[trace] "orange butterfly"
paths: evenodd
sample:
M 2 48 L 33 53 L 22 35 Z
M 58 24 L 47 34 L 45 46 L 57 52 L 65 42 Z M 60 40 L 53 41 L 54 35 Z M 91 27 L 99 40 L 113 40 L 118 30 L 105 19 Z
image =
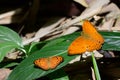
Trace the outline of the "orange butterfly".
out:
M 34 64 L 44 70 L 47 70 L 56 68 L 63 60 L 64 59 L 60 56 L 52 56 L 54 57 L 41 58 L 34 61 Z
M 83 32 L 82 30 L 81 36 L 80 36 L 74 40 L 68 48 L 68 54 L 71 55 L 77 54 L 81 54 L 87 51 L 90 52 L 94 50 L 99 50 L 104 42 L 104 38 L 98 33 L 94 27 L 90 22 L 86 20 L 87 21 L 84 21 L 82 28 Z

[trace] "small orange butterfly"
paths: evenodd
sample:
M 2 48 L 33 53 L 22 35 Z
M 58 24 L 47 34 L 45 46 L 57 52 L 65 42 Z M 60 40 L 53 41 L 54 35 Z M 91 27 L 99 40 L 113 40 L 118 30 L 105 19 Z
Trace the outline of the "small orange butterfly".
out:
M 56 68 L 63 60 L 64 59 L 60 56 L 52 56 L 54 57 L 41 58 L 34 61 L 34 64 L 40 68 L 44 70 L 47 70 Z
M 68 48 L 68 54 L 71 55 L 77 54 L 81 54 L 87 51 L 91 52 L 91 51 L 100 49 L 103 43 L 104 43 L 104 39 L 97 31 L 94 27 L 90 22 L 86 20 L 87 21 L 84 21 L 82 28 L 83 30 L 81 34 L 81 36 L 80 36 L 74 40 Z

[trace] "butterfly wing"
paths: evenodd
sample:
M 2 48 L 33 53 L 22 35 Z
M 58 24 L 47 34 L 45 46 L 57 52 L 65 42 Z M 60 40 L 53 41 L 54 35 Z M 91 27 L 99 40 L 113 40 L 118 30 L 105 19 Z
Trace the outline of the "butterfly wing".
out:
M 81 54 L 86 51 L 85 39 L 81 36 L 79 37 L 73 41 L 69 47 L 68 48 L 68 54 L 71 55 L 77 54 Z
M 88 48 L 88 51 L 91 51 L 100 49 L 103 43 L 104 43 L 104 39 L 97 31 L 94 27 L 90 22 L 86 20 L 83 24 L 82 28 L 83 30 L 82 36 L 86 39 L 86 43 L 88 44 L 86 44 Z M 86 35 L 87 35 L 87 36 L 86 37 Z
M 35 60 L 34 63 L 36 66 L 44 70 L 47 70 L 56 68 L 63 60 L 64 59 L 60 56 L 53 56 L 55 57 L 42 58 Z
M 97 31 L 94 27 L 90 22 L 86 20 L 86 22 L 85 20 L 82 27 L 83 31 L 83 36 L 86 35 L 88 35 L 88 39 L 89 37 L 93 39 L 93 42 L 94 40 L 97 44 L 97 42 L 101 44 L 104 43 L 104 39 Z
M 74 40 L 68 48 L 68 54 L 71 55 L 77 54 L 81 54 L 87 51 L 91 52 L 91 51 L 100 49 L 102 45 L 103 42 L 104 44 L 104 39 L 97 31 L 94 27 L 90 22 L 86 20 L 87 21 L 84 21 L 82 28 L 83 30 L 81 34 L 81 36 Z
M 49 64 L 50 69 L 53 69 L 57 67 L 63 60 L 64 59 L 60 56 L 53 56 L 55 57 L 51 57 L 49 60 L 50 63 Z
M 91 51 L 100 49 L 102 45 L 99 43 L 93 40 L 88 39 L 84 39 L 87 41 L 85 41 L 86 45 L 86 49 L 87 47 L 86 51 L 92 52 Z
M 36 66 L 44 70 L 49 70 L 48 62 L 48 58 L 42 58 L 35 60 L 34 63 Z

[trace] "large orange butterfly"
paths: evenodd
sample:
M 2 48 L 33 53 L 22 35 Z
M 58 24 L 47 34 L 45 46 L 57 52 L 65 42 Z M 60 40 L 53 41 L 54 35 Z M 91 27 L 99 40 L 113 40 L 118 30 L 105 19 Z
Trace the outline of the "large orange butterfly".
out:
M 54 57 L 41 58 L 34 61 L 34 64 L 38 67 L 44 70 L 47 70 L 56 68 L 63 60 L 64 59 L 60 56 L 52 56 Z
M 90 22 L 86 20 L 87 21 L 84 21 L 82 28 L 81 36 L 80 36 L 74 40 L 68 48 L 68 54 L 71 55 L 77 54 L 81 54 L 87 51 L 90 52 L 94 50 L 96 50 L 100 49 L 102 45 L 104 42 L 104 38 L 98 33 L 94 27 Z

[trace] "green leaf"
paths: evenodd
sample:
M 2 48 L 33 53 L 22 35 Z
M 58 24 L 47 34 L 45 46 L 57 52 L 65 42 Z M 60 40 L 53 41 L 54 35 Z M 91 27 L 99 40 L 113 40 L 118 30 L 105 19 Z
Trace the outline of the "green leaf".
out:
M 11 67 L 18 65 L 20 63 L 14 62 L 13 62 L 9 64 L 4 66 L 4 68 Z
M 38 78 L 46 75 L 52 72 L 61 68 L 66 65 L 67 65 L 68 62 L 76 57 L 77 56 L 68 56 L 67 53 L 67 49 L 70 44 L 74 39 L 80 35 L 80 33 L 75 33 L 73 34 L 69 34 L 71 35 L 64 36 L 60 38 L 53 40 L 44 46 L 42 49 L 35 52 L 27 58 L 20 63 L 21 64 L 17 66 L 12 72 L 9 76 L 7 80 L 30 80 Z M 63 56 L 64 58 L 64 62 L 62 62 L 59 66 L 58 65 L 56 69 L 45 71 L 41 69 L 35 67 L 33 62 L 35 62 L 33 61 L 39 58 L 51 56 L 58 56 L 56 55 Z M 120 39 L 120 33 L 112 32 L 101 32 L 101 33 L 105 39 L 105 43 L 103 44 L 103 48 L 101 49 L 107 50 L 111 50 L 109 49 L 116 50 L 120 50 L 119 46 L 117 45 L 120 44 L 119 40 L 120 41 L 119 37 Z M 108 46 L 113 46 L 114 44 L 114 47 L 110 47 Z M 58 41 L 55 41 L 56 40 Z
M 23 63 L 19 63 L 21 64 L 15 68 L 9 76 L 7 80 L 32 80 L 46 75 L 50 73 L 59 69 L 68 64 L 68 62 L 75 58 L 77 56 L 68 56 L 67 51 L 67 49 L 73 39 L 76 39 L 74 38 L 78 36 L 74 36 L 74 37 L 70 35 L 68 36 L 63 37 L 59 38 L 56 42 L 56 38 L 55 40 L 51 40 L 54 42 L 51 42 L 45 45 L 45 47 L 44 47 L 40 50 L 36 52 L 31 55 L 26 59 L 21 62 Z M 48 57 L 50 56 L 61 56 L 65 59 L 64 60 L 61 64 L 57 66 L 58 67 L 52 70 L 45 71 L 39 68 L 36 68 L 34 65 L 34 60 L 39 59 L 37 58 Z
M 101 80 L 100 74 L 99 71 L 96 60 L 94 56 L 94 53 L 92 51 L 92 60 L 94 69 L 96 80 Z
M 28 53 L 32 53 L 31 52 L 35 45 L 36 46 L 38 43 L 37 42 L 33 42 L 33 44 L 32 42 L 29 48 Z M 40 44 L 40 43 L 39 42 L 39 44 Z
M 37 43 L 39 42 L 34 42 L 29 45 L 26 45 L 24 48 L 27 53 L 28 56 L 32 54 L 34 52 L 41 49 L 47 42 L 48 41 L 42 41 L 44 42 L 41 42 Z
M 12 67 L 12 68 L 18 65 L 19 65 L 19 63 L 24 59 L 20 58 L 19 59 L 11 60 L 5 60 L 0 63 L 0 68 L 5 68 Z
M 23 47 L 22 42 L 22 40 L 16 32 L 4 26 L 0 26 L 0 42 L 7 42 L 5 41 L 9 42 L 13 42 L 22 47 Z
M 60 38 L 58 39 L 56 39 L 50 42 L 42 48 L 45 48 L 51 46 L 54 44 L 60 43 L 61 42 L 65 40 L 66 39 Z
M 103 50 L 111 50 L 120 51 L 120 33 L 118 32 L 101 32 L 101 33 L 105 39 L 105 42 L 102 47 Z
M 69 80 L 69 77 L 68 76 L 63 69 L 61 69 L 54 71 L 54 72 L 47 75 L 50 80 Z M 56 73 L 57 73 L 57 74 L 56 75 Z
M 11 42 L 2 42 L 0 45 L 0 62 L 1 62 L 7 53 L 11 50 L 15 48 L 18 48 L 19 46 Z

